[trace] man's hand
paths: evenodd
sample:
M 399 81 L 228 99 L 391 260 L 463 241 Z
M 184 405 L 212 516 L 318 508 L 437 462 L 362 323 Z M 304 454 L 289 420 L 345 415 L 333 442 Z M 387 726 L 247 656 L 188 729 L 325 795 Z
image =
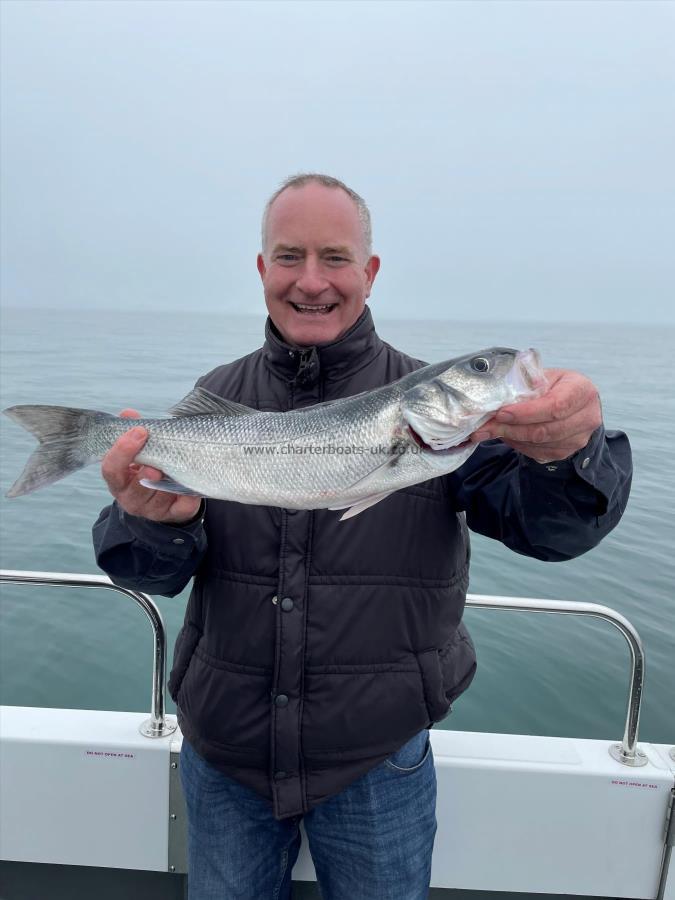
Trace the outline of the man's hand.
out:
M 132 462 L 147 441 L 148 435 L 146 428 L 138 426 L 127 432 L 118 439 L 102 461 L 102 474 L 112 495 L 123 509 L 131 515 L 140 516 L 153 521 L 178 525 L 187 522 L 197 514 L 201 501 L 200 497 L 151 490 L 139 484 L 141 477 L 159 481 L 164 475 L 154 468 Z M 127 418 L 139 418 L 141 414 L 131 409 L 125 409 L 120 415 Z
M 593 432 L 602 422 L 600 399 L 596 388 L 588 378 L 573 371 L 558 369 L 549 369 L 545 372 L 550 389 L 541 397 L 504 407 L 490 420 L 471 436 L 472 441 L 477 442 L 493 438 L 500 438 L 507 444 L 522 454 L 542 463 L 565 459 L 586 446 Z

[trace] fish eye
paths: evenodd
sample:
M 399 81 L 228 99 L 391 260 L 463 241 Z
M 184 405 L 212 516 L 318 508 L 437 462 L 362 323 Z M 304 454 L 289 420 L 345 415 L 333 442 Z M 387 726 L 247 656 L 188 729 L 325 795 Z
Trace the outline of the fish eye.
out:
M 490 365 L 489 360 L 483 357 L 476 357 L 471 360 L 470 366 L 473 370 L 480 373 L 487 373 L 490 369 Z

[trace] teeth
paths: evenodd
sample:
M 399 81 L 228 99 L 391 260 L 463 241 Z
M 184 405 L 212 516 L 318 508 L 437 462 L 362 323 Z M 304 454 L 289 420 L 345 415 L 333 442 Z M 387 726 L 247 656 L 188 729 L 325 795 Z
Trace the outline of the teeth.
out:
M 293 304 L 298 310 L 322 311 L 327 310 L 331 308 L 335 304 L 330 304 L 319 306 L 309 305 L 305 305 L 297 303 Z

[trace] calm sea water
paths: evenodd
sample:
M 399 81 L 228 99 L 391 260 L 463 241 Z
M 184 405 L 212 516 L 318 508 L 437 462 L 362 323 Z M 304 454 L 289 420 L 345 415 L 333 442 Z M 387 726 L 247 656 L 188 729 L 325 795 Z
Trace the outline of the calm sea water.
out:
M 374 307 L 380 335 L 401 349 L 431 362 L 490 345 L 537 346 L 546 365 L 576 368 L 591 377 L 601 390 L 606 427 L 627 430 L 634 450 L 635 476 L 629 508 L 616 530 L 595 550 L 571 562 L 549 564 L 522 557 L 487 539 L 474 536 L 471 590 L 478 593 L 600 602 L 617 609 L 638 628 L 647 651 L 647 675 L 640 734 L 641 741 L 675 743 L 675 480 L 672 469 L 675 428 L 672 363 L 675 353 L 675 328 L 619 325 L 386 321 Z M 190 390 L 198 375 L 261 344 L 263 317 L 74 311 L 8 310 L 2 313 L 1 404 L 50 403 L 116 411 L 130 405 L 149 415 L 159 415 Z M 628 648 L 619 632 L 606 623 L 574 617 L 512 612 L 467 610 L 466 620 L 477 644 L 479 667 L 475 681 L 441 728 L 583 737 L 617 740 L 622 736 L 629 674 Z M 152 643 L 149 625 L 141 611 L 125 598 L 107 591 L 4 586 L 0 611 L 0 691 L 3 704 L 144 711 L 149 709 Z M 2 568 L 96 573 L 89 529 L 108 496 L 95 466 L 33 495 L 0 503 Z M 0 483 L 3 493 L 17 476 L 34 444 L 31 437 L 3 417 Z M 174 599 L 157 598 L 168 629 L 171 652 L 188 592 Z

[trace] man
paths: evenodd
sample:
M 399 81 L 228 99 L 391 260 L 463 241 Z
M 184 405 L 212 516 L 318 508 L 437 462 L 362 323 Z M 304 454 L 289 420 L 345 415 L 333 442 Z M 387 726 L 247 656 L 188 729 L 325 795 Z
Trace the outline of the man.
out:
M 142 427 L 130 429 L 104 459 L 103 472 L 115 502 L 103 511 L 93 530 L 99 564 L 117 583 L 173 597 L 196 575 L 184 625 L 177 640 L 170 683 L 184 737 L 181 770 L 189 817 L 189 881 L 191 899 L 289 897 L 291 872 L 299 847 L 298 823 L 303 817 L 323 896 L 335 900 L 416 900 L 427 896 L 435 827 L 435 779 L 427 729 L 446 715 L 454 699 L 468 687 L 475 670 L 474 648 L 461 620 L 468 580 L 469 543 L 465 523 L 522 553 L 544 560 L 567 559 L 589 550 L 619 521 L 627 499 L 631 474 L 630 451 L 625 434 L 604 432 L 597 390 L 587 379 L 571 371 L 549 370 L 550 390 L 544 397 L 502 410 L 473 439 L 484 442 L 458 471 L 399 492 L 347 523 L 334 512 L 279 510 L 149 491 L 138 483 L 160 473 L 132 462 L 147 437 Z M 311 174 L 288 180 L 269 202 L 263 220 L 263 247 L 257 261 L 269 314 L 264 347 L 205 376 L 198 382 L 215 393 L 265 411 L 294 409 L 376 388 L 424 365 L 379 340 L 366 303 L 381 262 L 371 251 L 370 218 L 364 201 L 339 180 Z

